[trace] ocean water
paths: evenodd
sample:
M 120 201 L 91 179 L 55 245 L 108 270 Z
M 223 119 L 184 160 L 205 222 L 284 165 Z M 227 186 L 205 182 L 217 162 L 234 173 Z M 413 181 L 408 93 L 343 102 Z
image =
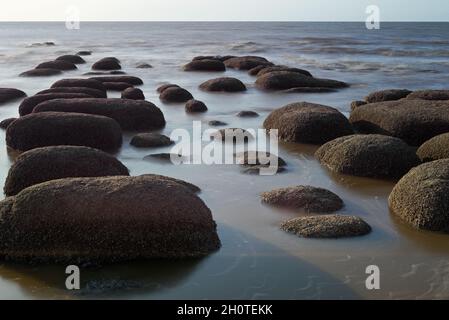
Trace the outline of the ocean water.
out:
M 223 244 L 221 250 L 204 259 L 191 261 L 155 261 L 126 263 L 94 269 L 82 269 L 82 290 L 74 293 L 64 289 L 64 266 L 27 266 L 8 263 L 0 263 L 0 298 L 61 298 L 76 299 L 101 298 L 178 299 L 187 298 L 210 299 L 312 299 L 449 298 L 449 235 L 413 230 L 388 212 L 387 198 L 395 182 L 336 175 L 322 168 L 313 156 L 316 146 L 281 143 L 279 153 L 288 163 L 287 172 L 274 176 L 256 176 L 242 174 L 238 166 L 173 165 L 142 160 L 149 153 L 168 152 L 168 148 L 145 150 L 129 147 L 130 134 L 125 134 L 123 147 L 116 156 L 129 167 L 132 175 L 147 173 L 159 173 L 187 180 L 201 187 L 201 197 L 211 209 Z M 371 91 L 390 88 L 425 89 L 448 89 L 449 55 L 449 23 L 383 23 L 380 30 L 367 30 L 363 23 L 112 23 L 81 23 L 81 30 L 67 30 L 64 23 L 0 23 L 0 87 L 15 87 L 23 90 L 29 95 L 46 88 L 61 77 L 78 77 L 89 70 L 91 63 L 105 56 L 115 56 L 121 60 L 125 72 L 142 78 L 145 83 L 142 87 L 147 99 L 162 108 L 168 124 L 161 132 L 168 135 L 175 128 L 192 129 L 192 121 L 222 120 L 232 127 L 259 128 L 270 111 L 292 102 L 307 101 L 333 106 L 348 116 L 351 101 L 362 98 Z M 199 91 L 198 84 L 224 73 L 184 73 L 181 68 L 195 55 L 217 55 L 261 55 L 276 63 L 307 69 L 318 77 L 327 77 L 348 82 L 352 87 L 332 93 L 310 94 L 286 94 L 261 92 L 254 87 L 255 78 L 242 71 L 228 70 L 224 75 L 240 78 L 250 89 L 243 94 L 213 94 Z M 261 205 L 259 194 L 272 188 L 305 184 L 328 188 L 341 196 L 346 204 L 341 213 L 362 216 L 373 228 L 373 232 L 365 237 L 334 240 L 301 239 L 278 230 L 280 222 L 301 214 Z M 22 78 L 17 75 L 41 62 L 80 50 L 93 50 L 92 56 L 85 57 L 88 63 L 62 76 L 39 78 Z M 155 89 L 164 82 L 178 83 L 208 105 L 209 112 L 199 115 L 186 115 L 182 104 L 166 105 L 160 102 Z M 0 133 L 0 185 L 2 185 L 15 155 L 7 152 L 3 129 Z M 381 289 L 370 291 L 365 288 L 365 268 L 373 263 L 381 269 Z M 0 106 L 0 119 L 17 116 L 18 101 Z M 242 119 L 234 115 L 241 110 L 255 110 L 261 117 Z M 31 44 L 53 40 L 56 46 L 35 46 Z M 153 65 L 153 69 L 137 69 L 136 65 L 143 62 Z

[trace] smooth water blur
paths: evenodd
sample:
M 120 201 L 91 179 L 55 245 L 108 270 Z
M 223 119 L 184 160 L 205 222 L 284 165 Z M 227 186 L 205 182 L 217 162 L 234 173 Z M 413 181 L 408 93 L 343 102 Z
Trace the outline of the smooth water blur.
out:
M 86 298 L 99 297 L 146 298 L 240 298 L 244 299 L 395 298 L 449 298 L 449 236 L 413 230 L 388 213 L 387 198 L 395 182 L 344 176 L 333 174 L 320 166 L 313 156 L 316 147 L 281 142 L 279 155 L 289 164 L 287 172 L 274 176 L 258 176 L 242 174 L 239 166 L 172 165 L 156 161 L 146 161 L 142 158 L 151 153 L 168 152 L 170 148 L 138 149 L 128 145 L 132 134 L 126 134 L 123 146 L 116 156 L 130 168 L 132 174 L 157 173 L 187 180 L 201 187 L 201 197 L 212 210 L 223 245 L 221 250 L 205 259 L 188 261 L 156 261 L 127 263 L 95 269 L 82 269 L 82 291 L 75 293 L 64 290 L 64 266 L 48 266 L 32 267 L 7 263 L 0 265 L 0 298 Z M 169 135 L 174 128 L 185 128 L 191 131 L 193 120 L 203 121 L 206 130 L 208 120 L 226 121 L 230 127 L 259 128 L 269 112 L 290 102 L 307 101 L 333 106 L 348 114 L 350 102 L 378 89 L 395 88 L 417 89 L 426 88 L 447 89 L 447 74 L 449 70 L 449 23 L 383 23 L 380 30 L 366 30 L 363 23 L 81 23 L 81 30 L 66 30 L 64 23 L 0 23 L 0 87 L 16 87 L 30 95 L 48 87 L 61 76 L 42 78 L 19 78 L 18 74 L 44 61 L 82 50 L 92 50 L 94 55 L 85 57 L 88 63 L 79 66 L 79 70 L 65 73 L 63 77 L 76 77 L 89 70 L 91 63 L 105 56 L 117 56 L 128 74 L 141 77 L 145 83 L 142 88 L 148 100 L 157 104 L 165 114 L 167 125 L 161 132 Z M 352 87 L 334 93 L 314 94 L 263 93 L 254 88 L 254 79 L 245 72 L 230 70 L 223 75 L 238 77 L 250 88 L 247 92 L 235 94 L 208 93 L 198 90 L 199 83 L 224 73 L 184 73 L 181 67 L 195 55 L 263 55 L 275 63 L 308 69 L 317 77 L 327 77 L 350 82 Z M 361 216 L 373 227 L 373 233 L 364 237 L 335 240 L 301 239 L 279 230 L 279 223 L 302 213 L 274 209 L 261 204 L 259 194 L 272 188 L 305 184 L 328 188 L 341 196 L 347 205 L 341 212 Z M 166 105 L 159 101 L 155 88 L 165 82 L 178 83 L 207 104 L 209 111 L 201 115 L 186 115 L 182 104 Z M 381 291 L 365 290 L 365 267 L 372 263 L 381 268 Z M 0 182 L 2 186 L 14 156 L 6 152 L 4 133 L 0 130 Z M 0 106 L 0 119 L 17 116 L 18 101 Z M 240 110 L 255 110 L 261 115 L 257 118 L 239 118 L 234 115 Z M 54 41 L 56 46 L 31 46 L 32 43 Z M 136 69 L 136 65 L 143 62 L 153 65 L 153 69 Z

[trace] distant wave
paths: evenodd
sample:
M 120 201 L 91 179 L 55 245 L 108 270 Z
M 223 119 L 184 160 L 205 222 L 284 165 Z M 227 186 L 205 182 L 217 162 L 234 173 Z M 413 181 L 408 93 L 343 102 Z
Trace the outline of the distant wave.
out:
M 250 41 L 246 42 L 242 42 L 233 44 L 230 45 L 229 49 L 235 51 L 251 53 L 261 53 L 266 52 L 269 47 L 268 46 L 263 44 L 262 44 L 255 42 Z M 272 47 L 270 47 L 270 48 L 274 48 Z

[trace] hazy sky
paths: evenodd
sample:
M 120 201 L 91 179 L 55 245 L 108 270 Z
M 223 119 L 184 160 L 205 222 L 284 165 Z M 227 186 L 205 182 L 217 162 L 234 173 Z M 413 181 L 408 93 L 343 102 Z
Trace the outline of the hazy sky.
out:
M 226 21 L 231 20 L 256 21 L 365 21 L 366 15 L 365 10 L 368 5 L 377 5 L 380 9 L 381 21 L 449 21 L 449 0 L 2 0 L 2 5 L 0 11 L 0 21 L 66 21 L 67 11 L 72 5 L 80 11 L 80 21 L 111 20 L 186 21 L 190 20 L 199 21 Z

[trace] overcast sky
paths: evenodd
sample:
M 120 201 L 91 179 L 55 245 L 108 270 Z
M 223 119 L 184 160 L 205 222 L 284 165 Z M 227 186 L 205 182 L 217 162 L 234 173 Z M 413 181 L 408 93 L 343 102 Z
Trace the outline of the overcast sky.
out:
M 0 21 L 66 21 L 67 9 L 73 6 L 79 10 L 81 21 L 113 20 L 164 21 L 229 21 L 233 20 L 248 21 L 365 21 L 366 17 L 365 9 L 369 5 L 377 5 L 380 9 L 381 21 L 449 21 L 449 0 L 2 0 L 0 12 Z

